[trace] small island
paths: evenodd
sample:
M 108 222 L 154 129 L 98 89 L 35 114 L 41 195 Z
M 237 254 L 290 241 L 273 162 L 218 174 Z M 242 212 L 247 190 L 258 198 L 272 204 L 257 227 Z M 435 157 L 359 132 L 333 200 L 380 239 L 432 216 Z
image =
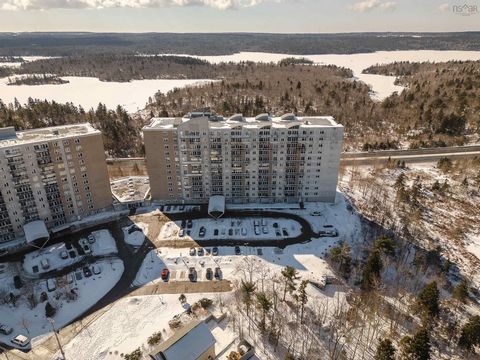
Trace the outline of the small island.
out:
M 42 75 L 29 75 L 15 78 L 11 79 L 9 77 L 7 85 L 41 85 L 50 84 L 57 85 L 66 84 L 70 82 L 61 78 L 55 75 L 48 75 L 44 74 Z

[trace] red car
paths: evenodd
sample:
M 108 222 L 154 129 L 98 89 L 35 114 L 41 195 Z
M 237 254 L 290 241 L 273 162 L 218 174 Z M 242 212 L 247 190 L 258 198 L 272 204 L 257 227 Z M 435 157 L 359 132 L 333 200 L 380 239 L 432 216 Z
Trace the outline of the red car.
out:
M 169 270 L 165 268 L 165 269 L 162 270 L 161 276 L 162 280 L 167 281 L 169 276 Z

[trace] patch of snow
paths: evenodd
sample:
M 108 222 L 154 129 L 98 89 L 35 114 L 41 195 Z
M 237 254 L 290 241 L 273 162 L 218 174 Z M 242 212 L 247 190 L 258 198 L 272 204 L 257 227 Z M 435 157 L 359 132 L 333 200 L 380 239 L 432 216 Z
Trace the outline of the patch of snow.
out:
M 89 244 L 92 250 L 92 254 L 95 256 L 109 255 L 119 253 L 114 239 L 109 230 L 99 230 L 91 233 L 95 237 L 95 241 L 93 244 Z
M 125 242 L 130 245 L 137 247 L 141 246 L 145 240 L 145 237 L 148 232 L 148 224 L 140 222 L 122 228 Z M 135 231 L 129 234 L 128 232 L 130 228 L 134 227 L 135 226 L 141 229 L 139 230 L 141 231 Z

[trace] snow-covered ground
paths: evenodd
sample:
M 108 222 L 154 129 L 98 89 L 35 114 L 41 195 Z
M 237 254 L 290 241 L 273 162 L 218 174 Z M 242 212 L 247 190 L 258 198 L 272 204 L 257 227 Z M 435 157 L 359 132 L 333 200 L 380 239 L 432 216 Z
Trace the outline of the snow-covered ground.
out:
M 301 235 L 301 225 L 294 220 L 282 218 L 257 218 L 244 217 L 240 218 L 222 218 L 218 219 L 206 218 L 193 220 L 192 228 L 185 228 L 185 231 L 190 231 L 182 237 L 178 234 L 181 227 L 181 221 L 171 222 L 166 223 L 162 228 L 159 235 L 159 239 L 163 240 L 185 238 L 190 238 L 195 240 L 222 239 L 238 239 L 242 240 L 247 239 L 251 241 L 289 237 L 295 237 Z M 205 235 L 201 238 L 199 233 L 202 226 L 205 230 Z
M 19 334 L 23 334 L 33 339 L 32 344 L 37 343 L 35 338 L 50 332 L 51 327 L 45 316 L 45 302 L 37 303 L 33 308 L 27 299 L 28 295 L 33 293 L 38 302 L 41 293 L 47 293 L 49 302 L 57 309 L 54 318 L 56 328 L 61 328 L 90 308 L 110 290 L 119 280 L 124 270 L 123 262 L 117 259 L 98 261 L 96 266 L 101 268 L 101 273 L 87 278 L 83 274 L 81 269 L 77 270 L 76 274 L 72 273 L 70 278 L 74 281 L 68 283 L 67 277 L 56 278 L 57 289 L 51 293 L 47 289 L 46 280 L 39 280 L 25 286 L 19 291 L 13 289 L 10 279 L 0 279 L 0 286 L 3 290 L 21 294 L 15 306 L 11 304 L 0 304 L 0 322 L 15 329 L 10 335 L 0 335 L 0 341 L 8 344 L 12 338 Z M 71 292 L 72 288 L 78 296 L 73 300 Z
M 178 300 L 179 295 L 175 294 L 169 295 L 155 295 L 130 297 L 121 299 L 109 310 L 87 328 L 80 333 L 64 347 L 67 359 L 100 360 L 119 359 L 122 353 L 128 353 L 139 347 L 146 353 L 150 350 L 146 340 L 154 333 L 160 331 L 164 340 L 174 332 L 169 328 L 168 323 L 175 315 L 183 313 L 185 309 Z M 214 294 L 187 294 L 187 303 L 192 304 L 204 297 L 213 298 Z
M 148 232 L 148 224 L 142 223 L 143 222 L 139 222 L 126 227 L 122 227 L 125 242 L 130 245 L 137 247 L 141 246 L 145 240 L 145 237 Z M 133 227 L 133 226 L 137 226 L 140 230 L 141 231 L 133 231 L 133 232 L 129 234 L 129 229 Z

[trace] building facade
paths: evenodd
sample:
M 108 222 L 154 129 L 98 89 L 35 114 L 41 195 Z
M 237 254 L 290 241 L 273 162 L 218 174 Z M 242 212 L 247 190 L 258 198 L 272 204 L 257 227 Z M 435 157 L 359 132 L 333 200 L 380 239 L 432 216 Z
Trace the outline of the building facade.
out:
M 148 174 L 149 174 L 152 200 L 169 203 L 206 203 L 212 195 L 223 195 L 229 203 L 319 201 L 334 202 L 335 198 L 343 136 L 343 126 L 336 123 L 332 117 L 298 117 L 292 114 L 287 114 L 281 117 L 271 117 L 267 114 L 262 114 L 254 118 L 246 118 L 239 114 L 226 119 L 207 113 L 191 113 L 182 118 L 154 118 L 143 130 Z
M 111 207 L 112 199 L 101 133 L 89 124 L 78 124 L 16 132 L 13 127 L 0 129 L 0 242 L 5 242 L 23 235 L 23 225 L 36 220 L 43 220 L 49 229 L 80 219 Z

